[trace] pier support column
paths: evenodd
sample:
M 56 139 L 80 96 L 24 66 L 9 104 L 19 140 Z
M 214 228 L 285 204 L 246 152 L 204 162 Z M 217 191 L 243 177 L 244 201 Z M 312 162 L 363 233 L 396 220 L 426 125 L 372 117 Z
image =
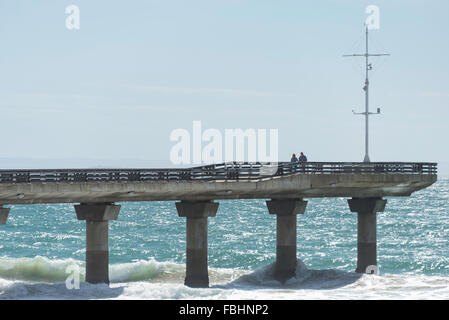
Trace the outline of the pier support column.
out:
M 93 204 L 86 204 L 74 205 L 78 220 L 86 220 L 86 282 L 93 283 L 104 283 L 109 284 L 109 255 L 108 234 L 109 220 L 116 220 L 121 206 L 108 203 L 95 203 Z
M 290 278 L 295 276 L 297 260 L 296 254 L 297 248 L 297 214 L 304 214 L 308 202 L 300 199 L 283 199 L 281 200 L 273 199 L 266 202 L 270 214 L 276 214 L 277 227 L 276 260 L 274 274 L 274 278 L 279 281 L 284 282 Z
M 208 217 L 215 217 L 219 205 L 220 204 L 212 201 L 183 201 L 175 203 L 179 217 L 186 217 L 186 271 L 185 284 L 186 286 L 199 288 L 209 286 L 208 267 Z
M 370 273 L 367 268 L 370 266 L 377 266 L 377 229 L 376 224 L 377 212 L 383 212 L 387 201 L 380 198 L 353 198 L 348 200 L 348 202 L 351 212 L 357 212 L 358 225 L 357 236 L 357 265 L 356 272 L 361 273 Z
M 0 204 L 0 224 L 6 224 L 7 219 L 10 211 L 10 208 L 3 208 L 2 204 L 1 206 Z

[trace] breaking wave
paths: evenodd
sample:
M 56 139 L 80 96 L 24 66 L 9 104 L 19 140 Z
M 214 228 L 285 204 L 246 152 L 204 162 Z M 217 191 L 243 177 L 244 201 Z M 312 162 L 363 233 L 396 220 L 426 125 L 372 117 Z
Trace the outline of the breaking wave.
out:
M 33 258 L 0 258 L 0 299 L 219 299 L 359 299 L 446 299 L 449 295 L 449 277 L 414 275 L 365 275 L 339 270 L 310 270 L 302 261 L 298 259 L 296 275 L 282 284 L 273 278 L 274 262 L 253 271 L 234 269 L 209 268 L 211 288 L 195 289 L 184 286 L 185 265 L 172 262 L 159 262 L 152 258 L 123 264 L 111 264 L 110 269 L 111 285 L 99 284 L 89 284 L 84 282 L 84 262 L 71 259 L 52 260 L 40 256 Z M 72 266 L 80 267 L 80 289 L 69 290 L 65 284 Z

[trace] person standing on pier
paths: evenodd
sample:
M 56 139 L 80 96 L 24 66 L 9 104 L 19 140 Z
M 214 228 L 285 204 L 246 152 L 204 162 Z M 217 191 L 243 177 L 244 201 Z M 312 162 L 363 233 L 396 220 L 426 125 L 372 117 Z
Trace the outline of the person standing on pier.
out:
M 304 163 L 307 162 L 307 158 L 302 151 L 301 153 L 300 151 L 300 156 L 298 160 L 299 163 L 302 163 L 301 167 L 303 174 L 305 171 L 305 167 Z
M 297 163 L 299 161 L 297 157 L 296 158 L 296 154 L 293 154 L 291 158 L 291 163 Z M 291 168 L 292 173 L 296 171 L 297 167 L 297 165 L 292 165 Z
M 296 154 L 293 154 L 291 158 L 291 162 L 293 163 L 294 162 L 298 162 L 298 157 L 297 159 Z

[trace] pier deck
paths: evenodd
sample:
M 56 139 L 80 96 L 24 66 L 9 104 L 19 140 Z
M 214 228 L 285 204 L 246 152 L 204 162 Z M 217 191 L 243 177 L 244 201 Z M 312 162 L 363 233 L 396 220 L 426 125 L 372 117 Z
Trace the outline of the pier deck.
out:
M 74 203 L 178 200 L 242 199 L 339 197 L 365 197 L 410 196 L 412 192 L 425 188 L 434 183 L 437 179 L 435 163 L 335 163 L 310 162 L 303 164 L 280 163 L 275 165 L 259 163 L 230 163 L 183 169 L 78 169 L 38 170 L 0 170 L 0 204 Z

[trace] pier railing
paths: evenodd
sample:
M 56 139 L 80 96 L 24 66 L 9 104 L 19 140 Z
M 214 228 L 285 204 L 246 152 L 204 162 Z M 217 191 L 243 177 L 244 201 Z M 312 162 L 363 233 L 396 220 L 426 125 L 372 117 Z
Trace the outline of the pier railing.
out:
M 437 163 L 376 162 L 369 163 L 349 162 L 315 162 L 293 163 L 289 162 L 269 163 L 229 162 L 227 163 L 208 165 L 190 168 L 154 169 L 66 169 L 0 170 L 0 183 L 47 183 L 58 182 L 62 183 L 69 182 L 109 182 L 182 181 L 209 181 L 258 180 L 300 173 L 301 174 L 411 174 L 432 175 L 437 174 Z

